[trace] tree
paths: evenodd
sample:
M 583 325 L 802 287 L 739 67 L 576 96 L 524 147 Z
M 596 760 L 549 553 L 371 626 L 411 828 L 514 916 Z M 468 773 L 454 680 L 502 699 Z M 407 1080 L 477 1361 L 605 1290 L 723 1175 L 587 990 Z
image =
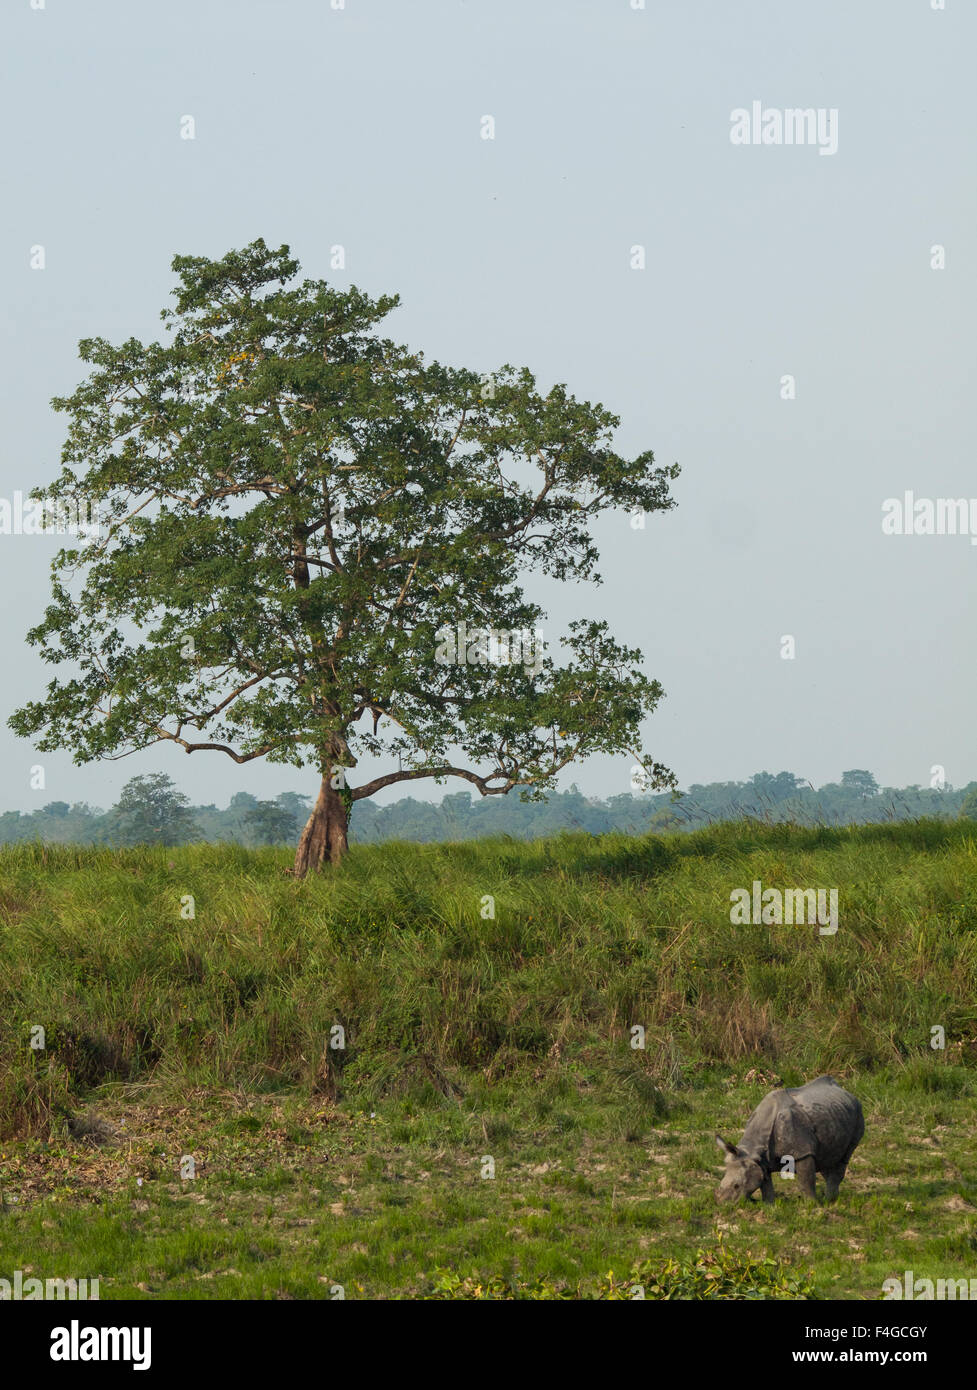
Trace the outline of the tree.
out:
M 171 778 L 163 774 L 156 773 L 133 778 L 125 785 L 105 831 L 106 837 L 116 844 L 130 846 L 143 844 L 178 845 L 201 837 L 189 809 L 189 799 L 175 788 Z
M 52 403 L 70 419 L 61 475 L 35 498 L 97 507 L 102 526 L 54 558 L 52 603 L 28 636 L 48 660 L 79 669 L 10 717 L 10 726 L 42 750 L 71 747 L 76 762 L 119 756 L 166 741 L 187 752 L 217 751 L 241 764 L 258 758 L 317 769 L 320 791 L 295 853 L 298 876 L 346 853 L 349 807 L 394 782 L 457 776 L 487 795 L 541 796 L 565 766 L 595 753 L 630 754 L 655 786 L 674 785 L 672 773 L 639 750 L 640 725 L 664 693 L 640 668 L 641 653 L 616 643 L 605 622 L 580 617 L 560 640 L 569 658 L 562 666 L 532 640 L 545 614 L 523 594 L 519 579 L 535 570 L 563 582 L 600 579 L 590 522 L 603 509 L 666 511 L 678 466 L 656 467 L 650 450 L 628 460 L 610 447 L 618 417 L 555 386 L 542 396 L 530 371 L 505 365 L 491 376 L 443 366 L 378 335 L 377 325 L 399 302 L 303 279 L 286 246 L 272 251 L 260 240 L 219 260 L 177 255 L 176 308 L 164 312 L 169 342 L 82 340 L 79 354 L 93 369 L 73 395 Z M 394 769 L 351 788 L 347 778 L 363 753 L 392 759 Z
M 772 802 L 779 802 L 788 799 L 795 794 L 797 787 L 797 780 L 794 774 L 783 771 L 775 775 L 765 772 L 754 774 L 749 785 L 763 795 L 767 796 Z
M 234 794 L 230 799 L 225 815 L 227 820 L 237 833 L 244 830 L 247 812 L 258 804 L 258 798 L 252 794 L 242 791 Z
M 846 790 L 864 798 L 877 795 L 880 789 L 873 774 L 864 770 L 849 770 L 843 772 L 841 786 Z
M 244 825 L 249 828 L 255 842 L 260 845 L 269 845 L 282 844 L 291 841 L 298 831 L 298 824 L 295 815 L 272 800 L 257 801 L 244 812 L 242 819 Z
M 292 815 L 300 824 L 304 824 L 310 812 L 311 806 L 311 799 L 307 796 L 292 792 L 279 793 L 276 799 L 276 804 Z

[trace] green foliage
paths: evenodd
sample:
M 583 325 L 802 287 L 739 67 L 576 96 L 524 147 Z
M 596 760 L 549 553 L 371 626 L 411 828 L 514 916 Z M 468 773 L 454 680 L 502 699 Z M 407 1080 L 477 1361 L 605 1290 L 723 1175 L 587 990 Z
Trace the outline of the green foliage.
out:
M 54 559 L 52 603 L 27 636 L 47 661 L 73 672 L 10 717 L 10 727 L 44 751 L 70 748 L 79 763 L 171 742 L 185 751 L 217 750 L 241 763 L 259 758 L 326 771 L 356 767 L 359 753 L 396 758 L 398 770 L 352 788 L 356 800 L 400 780 L 460 776 L 486 793 L 539 795 L 566 765 L 595 753 L 626 754 L 646 769 L 651 786 L 673 785 L 669 771 L 639 751 L 641 726 L 664 692 L 640 669 L 641 653 L 616 643 L 604 621 L 577 618 L 561 638 L 565 665 L 539 651 L 534 662 L 490 660 L 482 638 L 453 662 L 439 660 L 439 646 L 463 621 L 471 632 L 535 632 L 546 616 L 520 586 L 534 570 L 563 581 L 599 581 L 591 523 L 606 508 L 668 510 L 677 466 L 656 467 L 650 450 L 628 460 L 611 447 L 619 419 L 601 405 L 578 401 L 559 383 L 542 395 L 530 371 L 505 365 L 491 375 L 443 366 L 380 335 L 379 325 L 399 301 L 302 279 L 287 247 L 271 250 L 261 239 L 218 260 L 177 255 L 176 307 L 163 313 L 169 342 L 85 340 L 78 347 L 91 372 L 72 395 L 53 402 L 69 419 L 61 475 L 34 495 L 55 510 L 80 498 L 99 511 L 104 529 Z
M 671 1259 L 657 1267 L 651 1260 L 636 1265 L 632 1272 L 633 1281 L 645 1288 L 645 1298 L 692 1300 L 791 1300 L 816 1298 L 812 1285 L 813 1273 L 804 1278 L 794 1273 L 789 1264 L 770 1257 L 734 1254 L 720 1243 L 711 1250 L 698 1249 L 691 1261 L 684 1263 Z
M 134 777 L 124 787 L 118 803 L 103 832 L 113 844 L 123 847 L 147 844 L 170 846 L 189 843 L 200 838 L 201 834 L 193 819 L 188 797 L 176 789 L 172 779 L 162 773 Z
M 28 1029 L 42 1022 L 49 1032 L 48 1059 L 69 1078 L 76 1099 L 103 1081 L 170 1077 L 181 1086 L 289 1086 L 370 1100 L 400 1094 L 434 1106 L 477 1085 L 483 1071 L 542 1067 L 554 1050 L 588 1068 L 607 1099 L 609 1124 L 623 1141 L 637 1141 L 674 1119 L 700 1068 L 744 1064 L 796 1075 L 896 1067 L 917 1095 L 972 1096 L 977 1013 L 977 931 L 960 928 L 959 903 L 973 900 L 973 839 L 966 821 L 831 830 L 731 824 L 668 839 L 568 836 L 525 844 L 494 840 L 453 846 L 355 846 L 339 875 L 303 886 L 286 877 L 287 851 L 205 846 L 103 850 L 19 845 L 0 854 L 0 1094 L 9 1098 L 0 1133 L 13 1131 L 29 1109 L 35 1131 L 46 1121 Z M 729 892 L 758 878 L 765 883 L 837 885 L 841 926 L 834 937 L 820 937 L 816 927 L 732 926 Z M 576 1123 L 566 1097 L 540 1090 L 548 1124 Z M 337 1021 L 348 1037 L 341 1067 L 325 1046 Z M 502 1111 L 493 1130 L 501 1142 L 513 1141 L 512 1118 Z M 644 1051 L 630 1048 L 630 1026 L 638 1021 L 647 1031 Z M 934 1022 L 946 1027 L 946 1051 L 929 1047 Z M 495 919 L 479 915 L 484 894 L 495 897 Z M 195 897 L 195 919 L 179 916 L 186 894 Z
M 869 771 L 856 769 L 843 772 L 841 785 L 844 789 L 862 797 L 872 797 L 878 794 L 879 788 L 875 778 Z
M 269 845 L 293 843 L 299 832 L 299 827 L 294 813 L 272 801 L 265 800 L 256 802 L 244 812 L 242 819 L 245 826 L 250 830 L 252 842 L 257 845 Z
M 541 1278 L 529 1282 L 497 1275 L 481 1278 L 441 1269 L 434 1272 L 430 1291 L 419 1297 L 434 1300 L 461 1300 L 484 1301 L 519 1300 L 543 1301 L 593 1299 L 604 1301 L 678 1300 L 799 1300 L 816 1298 L 812 1284 L 793 1272 L 789 1263 L 774 1258 L 732 1253 L 720 1242 L 712 1250 L 697 1249 L 691 1260 L 643 1261 L 633 1265 L 629 1278 L 617 1278 L 611 1270 L 592 1287 L 582 1281 L 570 1286 Z
M 435 1270 L 430 1291 L 420 1295 L 420 1299 L 452 1301 L 493 1301 L 516 1300 L 552 1301 L 577 1299 L 583 1296 L 578 1289 L 558 1285 L 541 1278 L 531 1281 L 509 1280 L 498 1274 L 484 1279 L 473 1276 L 461 1276 L 450 1270 Z
M 671 838 L 571 835 L 530 843 L 356 846 L 335 876 L 301 882 L 287 876 L 288 851 L 205 845 L 104 850 L 27 845 L 0 852 L 0 1266 L 20 1268 L 25 1248 L 52 1273 L 104 1272 L 103 1298 L 269 1298 L 392 1297 L 569 1299 L 686 1298 L 810 1298 L 810 1264 L 819 1298 L 879 1299 L 883 1280 L 905 1269 L 961 1278 L 973 1272 L 974 1100 L 977 1090 L 977 932 L 961 925 L 960 906 L 973 902 L 973 825 L 937 821 L 847 829 L 729 824 Z M 718 1237 L 716 1132 L 738 1134 L 757 1101 L 776 1084 L 797 1084 L 827 1070 L 863 1101 L 867 1129 L 836 1205 L 804 1203 L 792 1182 L 776 1180 L 778 1202 L 726 1211 Z M 839 933 L 729 924 L 729 890 L 758 877 L 765 883 L 838 885 L 841 905 Z M 203 1156 L 192 1190 L 177 1173 L 181 1154 Z M 933 1023 L 946 1027 L 946 1049 L 930 1047 Z M 495 1178 L 481 1180 L 480 1155 L 494 1155 Z M 495 896 L 495 919 L 479 915 L 484 893 Z M 328 1047 L 336 1023 L 345 1029 L 345 1050 Z M 195 896 L 195 920 L 179 916 L 185 894 Z M 634 1022 L 645 1027 L 644 1049 L 632 1048 Z M 44 1050 L 29 1045 L 38 1024 L 47 1030 Z
M 792 774 L 758 774 L 745 783 L 699 785 L 676 801 L 670 794 L 636 796 L 624 794 L 603 799 L 584 796 L 577 788 L 549 794 L 545 800 L 477 797 L 466 791 L 444 796 L 439 804 L 408 797 L 382 806 L 369 799 L 361 801 L 350 835 L 351 842 L 378 843 L 391 840 L 445 842 L 505 835 L 523 841 L 568 831 L 640 833 L 695 830 L 721 819 L 814 827 L 966 817 L 968 803 L 977 817 L 977 791 L 888 788 L 874 800 L 842 789 L 841 784 L 785 791 Z M 294 843 L 310 812 L 310 799 L 289 791 L 262 803 L 246 792 L 237 792 L 223 811 L 214 804 L 189 808 L 205 840 L 246 845 Z M 0 813 L 0 843 L 24 842 L 113 844 L 114 808 L 106 813 L 82 803 L 69 807 L 58 801 L 30 814 Z M 349 787 L 340 791 L 349 817 L 353 803 Z

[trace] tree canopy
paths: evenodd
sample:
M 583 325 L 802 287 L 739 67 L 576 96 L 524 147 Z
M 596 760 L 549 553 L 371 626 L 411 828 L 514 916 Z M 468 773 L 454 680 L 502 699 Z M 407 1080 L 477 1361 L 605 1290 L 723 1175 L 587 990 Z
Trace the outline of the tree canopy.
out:
M 542 795 L 567 765 L 596 753 L 627 754 L 646 771 L 648 787 L 674 786 L 673 774 L 641 748 L 641 726 L 664 692 L 641 668 L 641 652 L 617 642 L 602 619 L 581 617 L 555 643 L 539 643 L 546 614 L 521 588 L 532 571 L 563 581 L 600 581 L 591 523 L 602 510 L 666 511 L 678 465 L 658 467 L 650 450 L 626 459 L 611 447 L 618 417 L 556 385 L 544 396 L 530 371 L 506 365 L 491 373 L 444 366 L 381 335 L 377 327 L 399 301 L 303 279 L 286 245 L 274 251 L 259 240 L 218 260 L 176 255 L 175 307 L 163 312 L 168 342 L 82 340 L 78 350 L 92 370 L 73 395 L 52 402 L 69 420 L 60 477 L 32 495 L 52 505 L 96 508 L 102 525 L 55 556 L 52 601 L 28 637 L 47 661 L 74 668 L 10 718 L 11 727 L 43 750 L 69 747 L 77 762 L 119 757 L 166 742 L 183 750 L 316 767 L 322 785 L 300 843 L 296 873 L 342 857 L 350 806 L 394 782 L 453 776 L 488 794 Z M 363 753 L 390 761 L 391 770 L 351 786 L 350 776 Z
M 164 774 L 157 773 L 132 778 L 125 786 L 104 833 L 115 845 L 130 846 L 143 844 L 180 845 L 201 838 L 187 796 L 174 787 L 172 780 Z

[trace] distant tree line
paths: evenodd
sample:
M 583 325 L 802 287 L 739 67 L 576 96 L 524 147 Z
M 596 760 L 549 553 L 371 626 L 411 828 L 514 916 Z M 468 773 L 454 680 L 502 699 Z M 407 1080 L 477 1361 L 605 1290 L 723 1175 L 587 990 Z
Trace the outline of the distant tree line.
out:
M 355 842 L 463 840 L 498 835 L 527 840 L 569 831 L 639 833 L 696 829 L 715 822 L 751 818 L 769 822 L 791 822 L 807 826 L 857 824 L 928 817 L 951 819 L 964 815 L 977 821 L 977 781 L 963 788 L 879 787 L 871 772 L 850 769 L 839 781 L 816 788 L 790 773 L 758 773 L 746 782 L 692 784 L 684 794 L 623 794 L 604 799 L 584 796 L 576 786 L 537 803 L 508 798 L 474 798 L 467 790 L 444 796 L 439 804 L 408 798 L 383 806 L 369 800 L 357 803 L 350 825 L 350 839 Z M 0 844 L 33 841 L 89 844 L 116 847 L 152 843 L 169 846 L 197 841 L 234 843 L 248 846 L 295 845 L 311 808 L 311 799 L 289 791 L 264 801 L 242 790 L 221 810 L 214 803 L 194 807 L 168 776 L 157 773 L 130 779 L 116 804 L 107 811 L 84 803 L 51 802 L 28 815 L 13 811 L 0 815 Z

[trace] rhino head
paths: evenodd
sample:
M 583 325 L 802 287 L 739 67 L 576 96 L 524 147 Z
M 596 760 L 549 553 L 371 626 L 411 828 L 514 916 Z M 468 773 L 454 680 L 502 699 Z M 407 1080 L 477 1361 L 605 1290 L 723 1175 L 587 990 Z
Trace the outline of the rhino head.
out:
M 717 1133 L 716 1142 L 725 1153 L 725 1171 L 717 1193 L 718 1200 L 725 1202 L 732 1202 L 751 1197 L 764 1184 L 765 1172 L 759 1161 L 740 1148 L 723 1140 Z

